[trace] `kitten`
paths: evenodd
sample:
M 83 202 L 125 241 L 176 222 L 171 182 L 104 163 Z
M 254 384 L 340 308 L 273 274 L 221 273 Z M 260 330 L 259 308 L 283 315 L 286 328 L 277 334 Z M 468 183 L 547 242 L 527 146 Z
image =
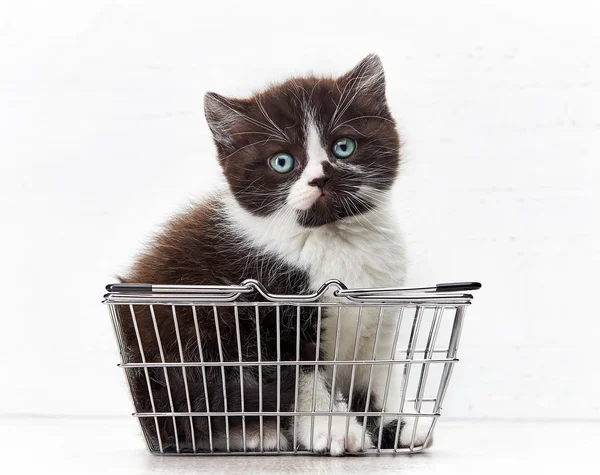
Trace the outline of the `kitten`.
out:
M 124 281 L 137 283 L 231 285 L 249 278 L 257 279 L 273 294 L 311 293 L 328 279 L 338 278 L 349 287 L 377 287 L 402 286 L 405 269 L 403 246 L 398 231 L 386 205 L 400 164 L 398 135 L 386 101 L 383 67 L 377 55 L 369 55 L 345 75 L 335 79 L 310 77 L 291 79 L 246 99 L 230 99 L 211 92 L 205 95 L 205 111 L 228 187 L 194 208 L 170 221 L 137 261 Z M 177 320 L 183 348 L 177 346 L 174 319 L 170 307 L 154 306 L 157 329 L 146 307 L 135 307 L 137 330 L 127 309 L 121 311 L 120 319 L 130 361 L 141 359 L 136 330 L 147 362 L 199 361 L 201 350 L 204 361 L 256 361 L 259 354 L 256 335 L 260 335 L 262 361 L 276 359 L 276 315 L 273 307 L 262 307 L 258 330 L 253 307 L 238 307 L 237 322 L 233 309 L 196 307 L 201 349 L 196 342 L 196 328 L 191 307 L 178 307 Z M 245 368 L 241 388 L 239 369 L 231 365 L 222 372 L 220 368 L 187 368 L 187 387 L 181 369 L 150 368 L 148 382 L 143 370 L 127 370 L 138 412 L 165 411 L 241 411 L 241 390 L 246 412 L 259 410 L 259 370 Z M 263 450 L 292 449 L 294 423 L 298 448 L 338 454 L 356 452 L 377 442 L 379 418 L 368 420 L 367 440 L 363 441 L 361 422 L 355 419 L 345 417 L 332 417 L 330 438 L 327 417 L 316 417 L 311 441 L 311 417 L 281 418 L 279 433 L 274 417 L 264 417 Z M 400 411 L 402 376 L 395 365 L 387 392 L 388 367 L 382 364 L 357 368 L 353 379 L 349 365 L 337 369 L 333 407 L 336 412 L 378 410 Z M 292 411 L 298 391 L 298 411 L 328 411 L 331 397 L 331 367 L 302 367 L 296 388 L 295 366 L 282 366 L 278 402 L 275 367 L 264 366 L 261 374 L 264 411 Z M 231 450 L 243 450 L 242 422 L 240 417 L 212 417 L 195 417 L 192 426 L 186 418 L 158 418 L 163 447 L 189 451 L 192 436 L 198 450 L 226 450 L 226 438 Z M 365 306 L 361 316 L 360 339 L 356 356 L 359 360 L 390 359 L 398 314 Z M 301 312 L 300 360 L 333 359 L 338 312 L 323 314 L 321 354 L 316 353 L 318 317 L 316 311 L 304 307 Z M 338 360 L 354 359 L 358 308 L 343 308 L 339 318 Z M 296 307 L 280 307 L 281 360 L 296 360 Z M 258 418 L 245 417 L 245 443 L 248 450 L 260 449 Z M 394 446 L 397 417 L 383 419 L 383 447 Z M 398 445 L 407 447 L 412 434 L 412 425 L 403 420 Z M 421 445 L 427 432 L 417 431 L 416 446 Z M 162 356 L 159 350 L 156 329 L 165 348 Z M 144 419 L 140 421 L 152 428 L 154 420 Z M 217 331 L 222 339 L 222 348 L 217 346 Z M 325 299 L 336 300 L 331 293 Z

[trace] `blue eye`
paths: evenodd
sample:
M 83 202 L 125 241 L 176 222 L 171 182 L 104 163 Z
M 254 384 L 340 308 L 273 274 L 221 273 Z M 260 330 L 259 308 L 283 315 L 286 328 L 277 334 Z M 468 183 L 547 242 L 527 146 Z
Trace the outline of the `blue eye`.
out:
M 348 158 L 355 152 L 356 148 L 356 141 L 350 138 L 344 137 L 346 138 L 341 138 L 334 142 L 332 148 L 332 152 L 335 157 L 342 159 Z
M 273 170 L 279 173 L 284 174 L 291 172 L 295 167 L 296 163 L 294 158 L 290 154 L 284 153 L 278 153 L 272 157 L 269 162 L 270 165 Z

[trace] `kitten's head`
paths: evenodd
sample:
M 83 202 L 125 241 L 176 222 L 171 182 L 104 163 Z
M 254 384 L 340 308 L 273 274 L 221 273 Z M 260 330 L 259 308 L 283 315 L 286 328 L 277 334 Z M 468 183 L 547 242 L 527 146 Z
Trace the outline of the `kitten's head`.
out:
M 382 194 L 390 188 L 396 176 L 399 163 L 399 138 L 386 102 L 384 72 L 379 56 L 369 55 L 347 74 L 335 79 L 314 77 L 291 79 L 246 99 L 231 99 L 210 92 L 205 95 L 205 114 L 217 147 L 220 163 L 233 193 L 240 205 L 254 215 L 266 216 L 276 213 L 294 213 L 301 226 L 316 227 L 373 209 L 381 202 Z

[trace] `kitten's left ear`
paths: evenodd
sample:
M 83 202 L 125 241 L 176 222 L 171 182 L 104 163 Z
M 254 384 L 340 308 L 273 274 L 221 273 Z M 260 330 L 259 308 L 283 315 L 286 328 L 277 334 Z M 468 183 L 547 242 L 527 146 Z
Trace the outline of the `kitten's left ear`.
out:
M 371 53 L 363 59 L 350 71 L 339 78 L 338 81 L 343 87 L 355 89 L 359 96 L 370 98 L 375 102 L 376 101 L 385 106 L 386 102 L 385 95 L 385 77 L 382 62 L 377 54 Z
M 246 101 L 239 99 L 231 99 L 212 92 L 206 92 L 204 99 L 204 104 L 205 116 L 209 127 L 213 135 L 215 143 L 220 154 L 229 154 L 233 149 L 234 145 L 233 134 L 242 128 L 245 123 L 245 109 Z

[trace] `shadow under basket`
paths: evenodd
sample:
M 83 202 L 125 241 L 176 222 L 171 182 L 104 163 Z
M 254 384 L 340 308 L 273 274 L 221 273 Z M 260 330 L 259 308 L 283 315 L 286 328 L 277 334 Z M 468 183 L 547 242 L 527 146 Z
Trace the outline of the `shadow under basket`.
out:
M 322 454 L 333 452 L 333 444 L 317 445 L 315 430 L 326 428 L 327 438 L 345 424 L 345 440 L 360 431 L 359 447 L 344 453 L 350 455 L 415 453 L 429 447 L 457 357 L 457 351 L 466 310 L 474 298 L 468 292 L 482 287 L 476 282 L 441 284 L 432 287 L 349 289 L 339 280 L 326 281 L 314 295 L 271 295 L 257 280 L 247 280 L 237 286 L 185 286 L 137 284 L 109 284 L 103 301 L 108 307 L 124 369 L 139 422 L 150 452 L 163 455 Z M 318 375 L 322 375 L 331 396 L 326 405 L 316 403 Z M 370 348 L 356 345 L 368 331 Z M 372 396 L 376 378 L 379 385 L 378 397 Z M 377 345 L 386 340 L 385 350 Z M 394 407 L 388 403 L 395 394 Z M 339 349 L 344 339 L 345 352 Z

